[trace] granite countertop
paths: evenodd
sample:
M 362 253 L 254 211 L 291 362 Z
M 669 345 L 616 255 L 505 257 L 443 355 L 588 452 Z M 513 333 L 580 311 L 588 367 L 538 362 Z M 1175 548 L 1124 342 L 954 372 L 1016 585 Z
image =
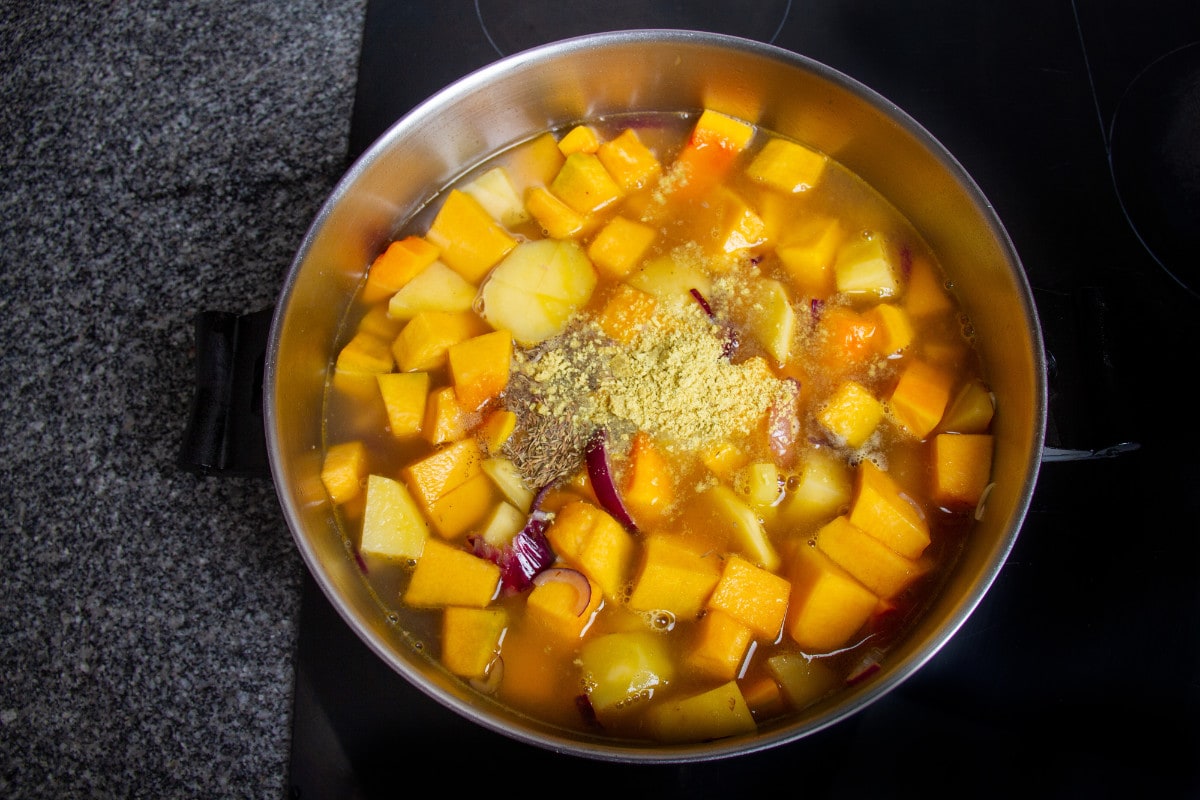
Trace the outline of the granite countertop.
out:
M 53 1 L 0 4 L 0 152 L 4 174 L 0 223 L 0 572 L 0 797 L 282 797 L 286 793 L 294 655 L 303 568 L 266 478 L 201 477 L 178 469 L 176 460 L 191 401 L 195 364 L 193 317 L 201 309 L 248 313 L 271 305 L 308 224 L 345 167 L 365 0 L 132 1 L 94 5 Z

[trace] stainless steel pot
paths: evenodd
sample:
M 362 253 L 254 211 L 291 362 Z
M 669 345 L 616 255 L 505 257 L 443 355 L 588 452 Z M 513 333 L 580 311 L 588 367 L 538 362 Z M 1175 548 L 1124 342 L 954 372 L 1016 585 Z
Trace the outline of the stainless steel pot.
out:
M 543 748 L 601 760 L 637 762 L 687 762 L 743 754 L 800 739 L 860 710 L 900 684 L 937 653 L 976 608 L 1008 556 L 1027 512 L 1039 470 L 1047 415 L 1044 350 L 1035 307 L 1019 258 L 987 199 L 953 156 L 914 120 L 877 93 L 827 66 L 770 45 L 715 34 L 665 30 L 640 30 L 579 37 L 519 53 L 469 75 L 422 103 L 387 131 L 347 172 L 312 224 L 292 265 L 274 314 L 266 356 L 264 406 L 268 454 L 275 486 L 297 546 L 315 579 L 346 622 L 381 659 L 434 700 L 489 729 Z M 417 651 L 368 590 L 320 482 L 322 397 L 339 327 L 366 266 L 401 225 L 480 159 L 540 132 L 615 111 L 696 111 L 706 106 L 816 145 L 861 176 L 895 204 L 938 253 L 974 325 L 986 370 L 997 400 L 995 481 L 985 512 L 944 589 L 906 641 L 891 653 L 875 677 L 790 719 L 767 725 L 753 736 L 689 745 L 626 745 L 562 732 L 511 713 L 465 687 Z

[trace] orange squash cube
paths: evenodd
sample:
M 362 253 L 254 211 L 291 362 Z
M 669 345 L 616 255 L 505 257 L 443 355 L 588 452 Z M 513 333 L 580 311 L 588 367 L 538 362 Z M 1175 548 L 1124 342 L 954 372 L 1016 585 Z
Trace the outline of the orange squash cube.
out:
M 787 706 L 779 684 L 773 677 L 764 676 L 745 683 L 742 689 L 743 695 L 756 720 L 760 721 L 774 717 L 785 711 Z
M 885 301 L 865 312 L 865 316 L 874 323 L 874 332 L 871 339 L 874 350 L 883 356 L 889 356 L 900 352 L 909 346 L 915 335 L 914 326 L 902 307 Z
M 792 194 L 807 191 L 818 185 L 828 160 L 825 155 L 795 142 L 779 138 L 771 138 L 757 154 L 747 169 L 747 174 L 753 179 L 784 193 Z
M 388 420 L 388 427 L 392 435 L 397 438 L 406 438 L 418 435 L 422 432 L 431 377 L 425 372 L 392 373 L 377 375 L 377 382 L 386 409 Z
M 817 546 L 823 553 L 853 576 L 880 598 L 886 600 L 896 596 L 926 571 L 927 565 L 904 557 L 885 545 L 876 538 L 853 525 L 843 514 L 831 520 L 818 531 L 815 538 Z
M 938 504 L 952 509 L 971 508 L 978 504 L 990 479 L 994 440 L 991 434 L 940 434 L 935 436 L 932 444 L 933 468 L 933 483 L 930 498 Z
M 567 156 L 565 163 L 551 183 L 550 190 L 569 207 L 582 216 L 586 217 L 594 214 L 620 200 L 625 193 L 607 171 L 596 155 L 577 151 Z
M 624 585 L 628 578 L 636 551 L 635 541 L 616 519 L 598 507 L 586 501 L 571 501 L 559 510 L 545 534 L 554 552 L 570 565 L 581 571 L 600 586 L 605 596 L 615 600 L 621 597 Z
M 515 430 L 517 419 L 515 412 L 505 409 L 497 409 L 489 414 L 483 421 L 477 431 L 477 435 L 487 453 L 492 454 L 498 454 Z
M 591 623 L 604 598 L 603 591 L 596 583 L 585 577 L 590 587 L 589 599 L 583 609 L 579 610 L 579 594 L 577 588 L 565 581 L 549 580 L 534 586 L 527 595 L 525 614 L 529 624 L 539 626 L 549 634 L 565 643 L 578 641 Z
M 855 478 L 854 494 L 848 514 L 848 521 L 906 558 L 917 559 L 930 544 L 928 523 L 922 509 L 903 490 L 890 475 L 868 460 L 862 460 Z
M 565 158 L 553 133 L 545 132 L 514 150 L 512 154 L 513 161 L 510 173 L 513 177 L 526 176 L 528 181 L 523 188 L 534 185 L 548 185 L 561 167 Z
M 855 448 L 861 447 L 875 431 L 885 414 L 884 406 L 868 389 L 858 382 L 850 380 L 842 383 L 817 414 L 818 421 L 828 432 L 842 440 L 848 447 Z
M 588 227 L 588 220 L 569 206 L 548 189 L 542 186 L 533 186 L 528 191 L 526 197 L 526 206 L 548 237 L 556 239 L 569 239 L 581 236 Z
M 938 432 L 949 433 L 974 434 L 985 433 L 988 429 L 995 411 L 994 401 L 988 387 L 980 379 L 972 379 L 962 385 L 951 401 L 937 428 Z
M 937 427 L 949 403 L 953 377 L 947 372 L 922 361 L 909 361 L 902 370 L 896 385 L 891 392 L 888 403 L 892 415 L 910 434 L 919 439 L 923 439 Z
M 596 155 L 621 188 L 627 192 L 631 192 L 647 187 L 662 174 L 662 164 L 651 150 L 643 143 L 633 129 L 629 128 L 611 140 L 600 144 L 596 151 Z
M 501 499 L 495 485 L 488 475 L 480 473 L 442 495 L 428 510 L 429 521 L 436 532 L 446 539 L 456 539 L 484 524 L 493 508 Z
M 411 607 L 426 608 L 449 606 L 461 606 L 473 608 L 486 608 L 497 594 L 501 578 L 500 568 L 495 564 L 453 545 L 432 538 L 426 542 L 408 586 L 403 594 L 403 602 Z
M 402 471 L 402 476 L 421 507 L 427 511 L 441 497 L 459 485 L 482 472 L 483 455 L 477 442 L 473 437 L 456 441 L 406 466 Z
M 387 304 L 382 303 L 371 306 L 359 321 L 356 330 L 356 334 L 367 334 L 385 341 L 394 340 L 404 325 L 403 321 L 392 318 L 388 313 Z
M 400 240 L 394 241 L 374 260 L 369 268 L 362 292 L 362 300 L 367 303 L 373 303 L 391 296 L 416 275 L 438 258 L 440 252 L 439 248 L 420 236 L 410 235 Z
M 597 322 L 604 333 L 611 338 L 623 344 L 630 345 L 653 317 L 658 305 L 658 300 L 655 296 L 623 283 L 618 285 L 598 315 Z
M 639 262 L 657 235 L 655 229 L 650 226 L 629 219 L 623 216 L 616 216 L 605 225 L 596 235 L 588 247 L 587 254 L 599 271 L 612 278 L 621 278 L 628 274 Z
M 368 375 L 387 373 L 392 371 L 395 365 L 389 341 L 364 330 L 355 334 L 340 350 L 334 366 L 338 372 Z
M 662 520 L 666 512 L 674 502 L 675 490 L 673 473 L 667 460 L 644 431 L 638 431 L 634 436 L 629 455 L 622 496 L 631 514 L 641 527 L 651 527 Z
M 503 329 L 473 337 L 450 346 L 447 353 L 451 378 L 458 401 L 468 411 L 476 411 L 486 402 L 499 396 L 508 384 L 513 353 L 513 340 L 511 332 Z
M 558 149 L 565 158 L 575 153 L 595 154 L 601 143 L 597 131 L 589 125 L 576 125 L 564 135 L 558 142 Z
M 490 268 L 500 261 L 518 242 L 497 221 L 493 219 L 478 201 L 461 190 L 454 189 L 450 191 L 426 234 L 426 238 L 440 249 L 440 260 L 471 283 L 478 284 Z
M 842 647 L 868 621 L 879 600 L 874 594 L 817 548 L 802 544 L 792 552 L 788 567 L 788 575 L 792 588 L 784 629 L 807 653 L 825 653 Z
M 473 311 L 446 312 L 429 310 L 419 312 L 408 321 L 396 336 L 391 349 L 400 371 L 436 370 L 447 363 L 447 352 L 450 346 L 489 331 L 487 324 Z
M 796 289 L 803 294 L 822 298 L 834 293 L 835 283 L 832 268 L 837 251 L 844 238 L 844 233 L 840 222 L 835 217 L 813 216 L 804 218 L 781 233 L 779 242 L 775 249 L 776 254 L 790 276 Z
M 703 553 L 680 538 L 668 535 L 651 535 L 644 540 L 641 558 L 628 602 L 630 608 L 640 611 L 669 611 L 679 620 L 692 620 L 700 613 L 720 577 L 721 565 L 716 555 Z
M 330 446 L 326 451 L 321 472 L 321 479 L 333 503 L 339 505 L 348 501 L 359 495 L 368 472 L 366 447 L 361 440 L 352 440 Z
M 439 387 L 428 394 L 420 431 L 427 442 L 437 445 L 460 440 L 466 436 L 470 426 L 471 416 L 458 400 L 453 387 Z
M 942 277 L 938 272 L 933 262 L 923 255 L 917 254 L 912 256 L 907 283 L 904 289 L 902 302 L 907 313 L 914 319 L 924 319 L 952 313 L 954 309 L 953 301 L 946 288 Z
M 705 109 L 698 119 L 688 139 L 677 158 L 672 170 L 684 184 L 674 186 L 674 191 L 693 194 L 708 188 L 726 172 L 740 153 L 747 147 L 754 135 L 754 127 L 746 122 L 710 109 Z
M 786 615 L 791 587 L 787 579 L 756 565 L 737 555 L 732 555 L 726 558 L 720 578 L 708 600 L 708 608 L 722 611 L 746 625 L 758 637 L 771 641 L 776 640 Z
M 463 678 L 476 679 L 485 677 L 499 652 L 500 643 L 508 624 L 508 613 L 502 608 L 473 608 L 450 606 L 444 610 L 442 618 L 441 661 L 448 671 Z
M 718 609 L 709 609 L 697 626 L 697 637 L 683 659 L 689 668 L 719 680 L 731 680 L 736 677 L 740 666 L 754 637 L 753 631 L 739 620 Z

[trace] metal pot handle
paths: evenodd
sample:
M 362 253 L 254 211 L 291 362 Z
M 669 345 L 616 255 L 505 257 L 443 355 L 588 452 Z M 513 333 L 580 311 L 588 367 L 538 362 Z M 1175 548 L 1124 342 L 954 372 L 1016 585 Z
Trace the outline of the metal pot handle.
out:
M 268 308 L 242 315 L 228 312 L 204 311 L 195 316 L 196 357 L 195 386 L 188 423 L 183 436 L 178 462 L 180 469 L 202 475 L 221 474 L 269 477 L 269 470 L 263 416 L 263 377 L 267 342 L 274 309 Z

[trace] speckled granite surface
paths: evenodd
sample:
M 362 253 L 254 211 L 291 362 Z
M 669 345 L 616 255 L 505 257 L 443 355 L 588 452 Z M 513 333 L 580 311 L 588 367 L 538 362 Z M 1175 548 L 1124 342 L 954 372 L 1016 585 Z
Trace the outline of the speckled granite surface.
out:
M 286 791 L 293 657 L 302 570 L 268 479 L 196 477 L 175 467 L 194 377 L 192 314 L 205 309 L 248 312 L 271 305 L 308 222 L 343 171 L 365 1 L 157 0 L 92 4 L 5 0 L 0 12 L 0 447 L 0 797 L 282 797 Z

